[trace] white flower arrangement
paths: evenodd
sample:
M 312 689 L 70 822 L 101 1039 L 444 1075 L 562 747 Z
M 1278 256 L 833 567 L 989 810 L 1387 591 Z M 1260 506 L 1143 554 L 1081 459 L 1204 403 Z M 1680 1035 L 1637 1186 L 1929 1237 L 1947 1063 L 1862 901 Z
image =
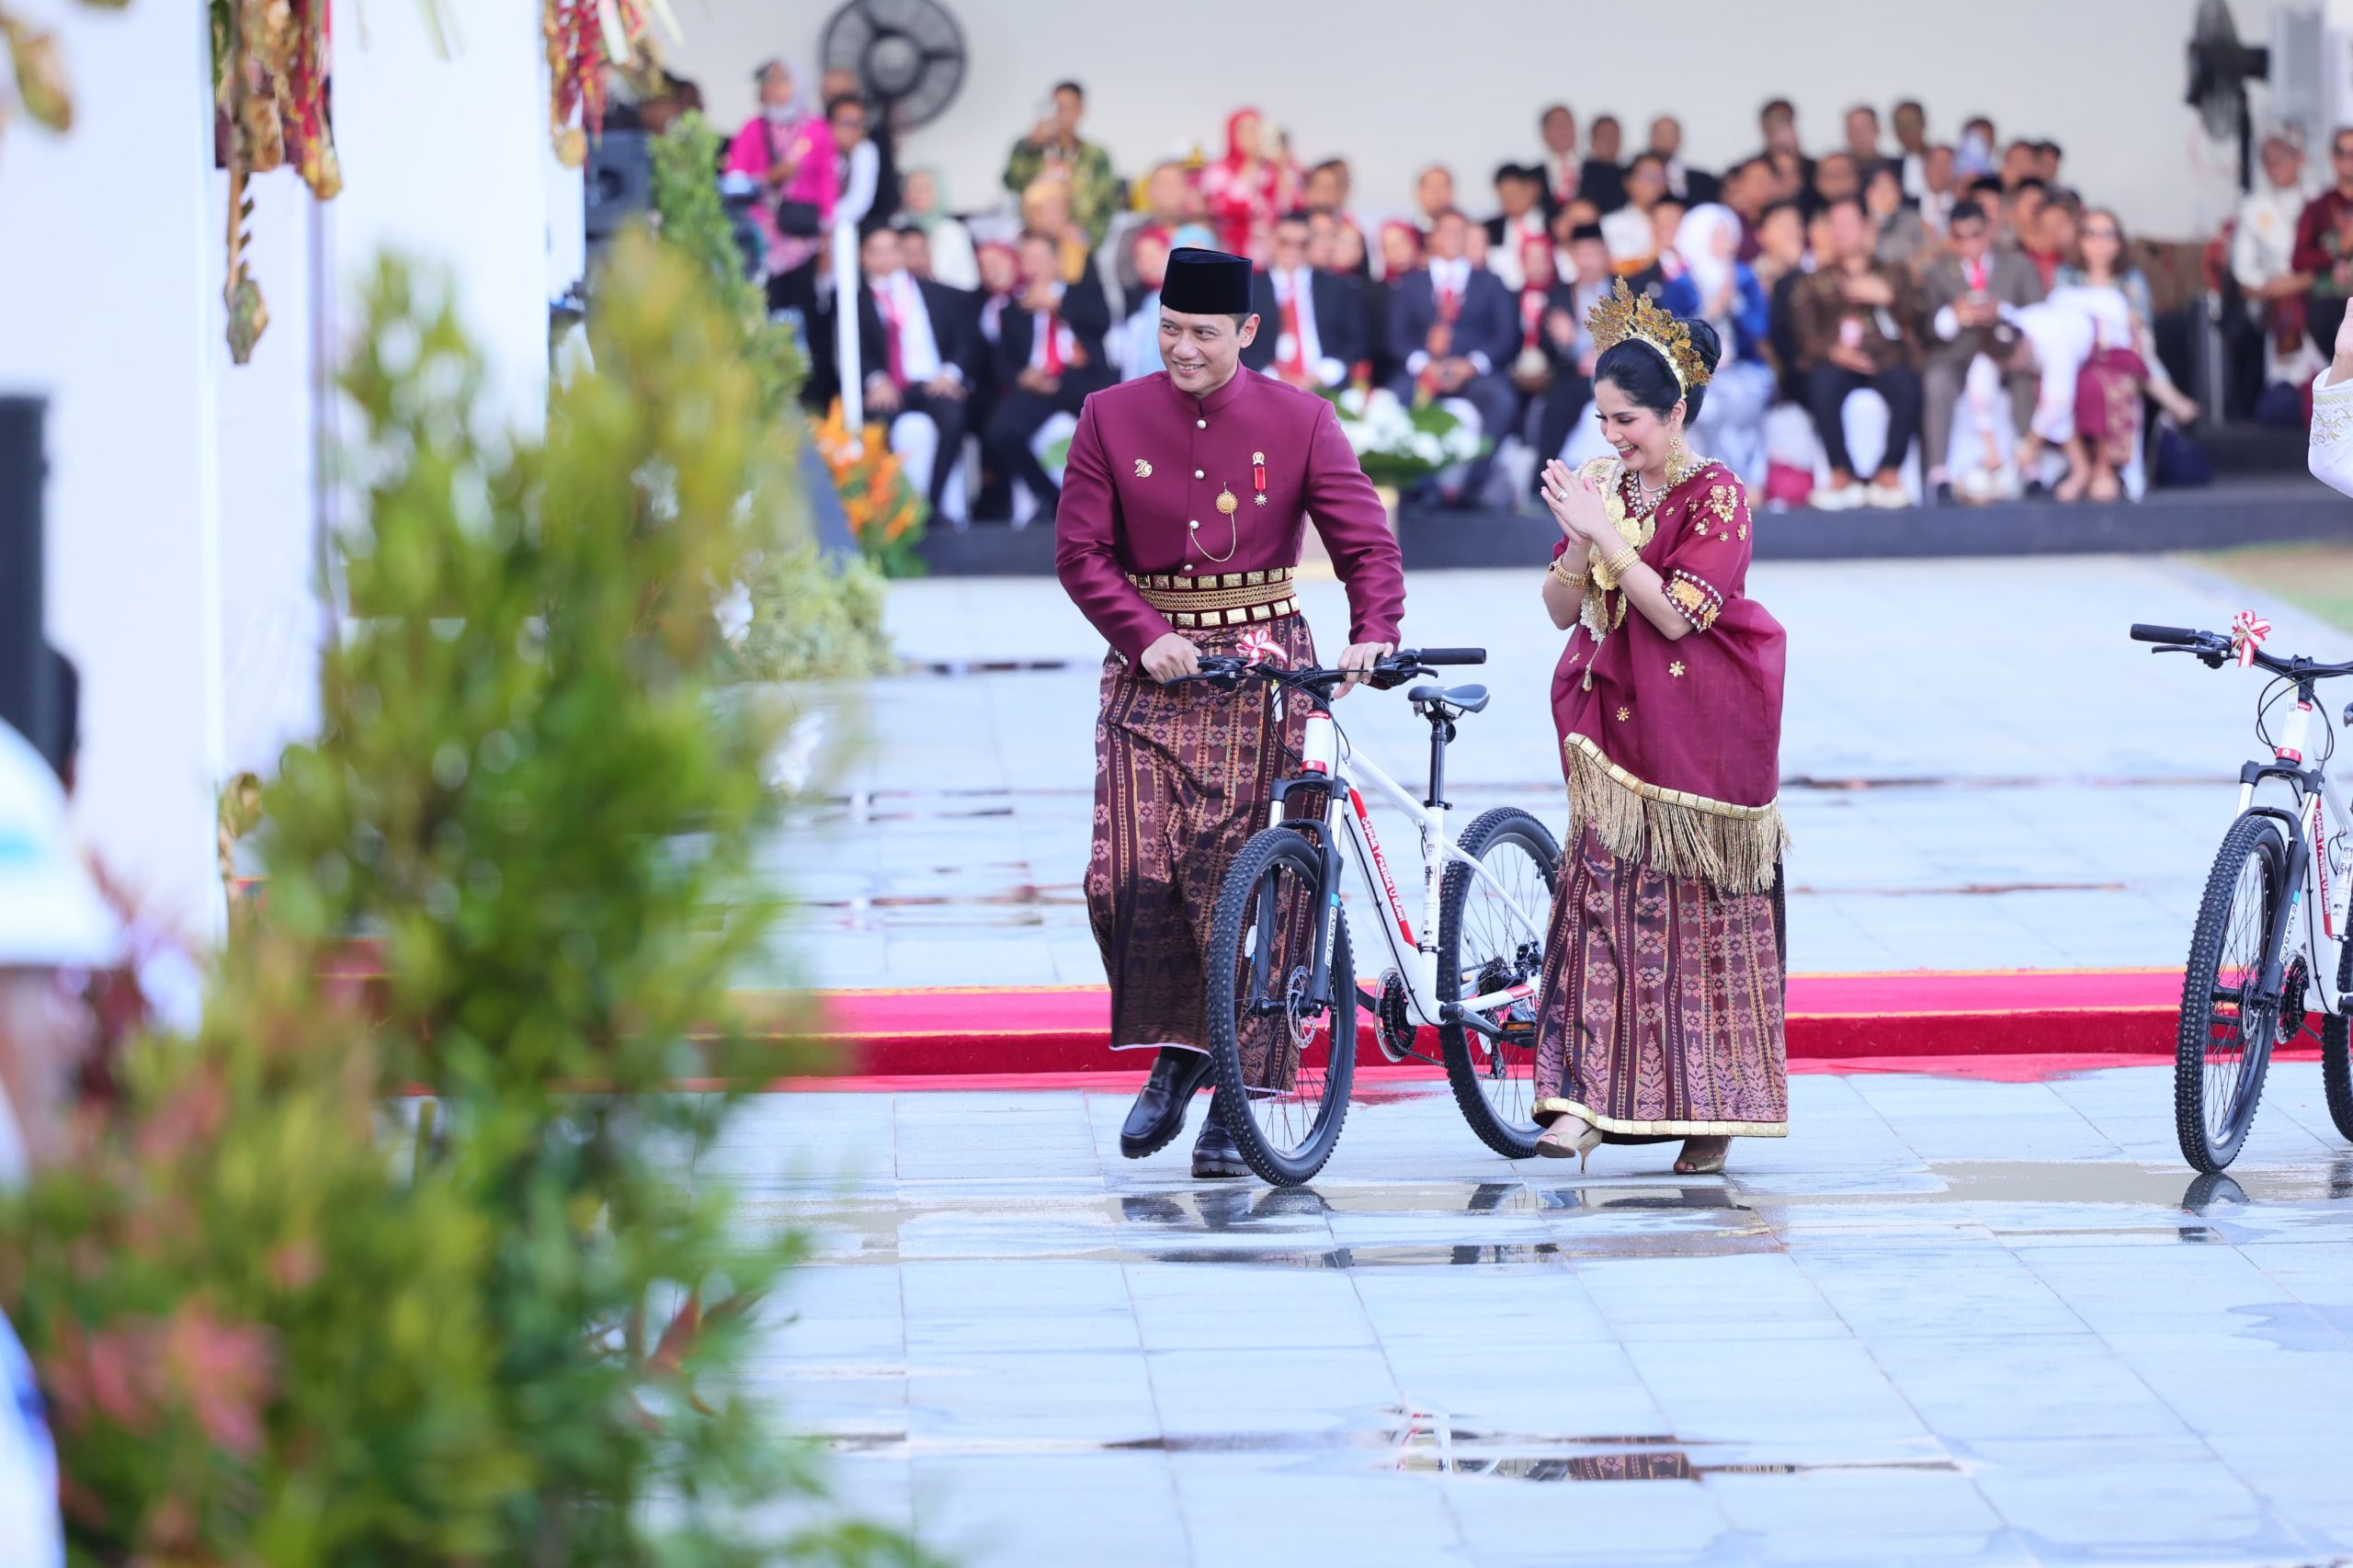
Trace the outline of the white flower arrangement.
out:
M 1350 388 L 1332 395 L 1341 429 L 1368 476 L 1377 483 L 1401 487 L 1415 483 L 1450 466 L 1477 459 L 1487 445 L 1479 433 L 1450 411 L 1435 403 L 1410 406 L 1385 389 Z

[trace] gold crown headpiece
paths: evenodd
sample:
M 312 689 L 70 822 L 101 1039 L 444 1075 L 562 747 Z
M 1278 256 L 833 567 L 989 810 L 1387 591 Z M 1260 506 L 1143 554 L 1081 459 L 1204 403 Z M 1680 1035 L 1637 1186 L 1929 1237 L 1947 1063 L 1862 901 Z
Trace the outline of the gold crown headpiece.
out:
M 1642 341 L 1659 354 L 1685 392 L 1708 382 L 1712 373 L 1691 341 L 1687 324 L 1658 306 L 1646 295 L 1631 294 L 1623 277 L 1617 278 L 1612 294 L 1597 302 L 1589 312 L 1588 323 L 1597 351 L 1604 351 L 1628 339 Z

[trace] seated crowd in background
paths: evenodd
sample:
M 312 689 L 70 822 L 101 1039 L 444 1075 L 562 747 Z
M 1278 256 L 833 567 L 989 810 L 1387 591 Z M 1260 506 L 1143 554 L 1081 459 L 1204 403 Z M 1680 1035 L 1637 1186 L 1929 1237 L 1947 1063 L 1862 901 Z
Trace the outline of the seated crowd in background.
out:
M 756 187 L 770 301 L 808 324 L 815 405 L 837 395 L 828 230 L 848 218 L 865 233 L 858 291 L 862 396 L 938 511 L 955 524 L 1052 515 L 1060 448 L 1087 392 L 1157 369 L 1157 291 L 1170 250 L 1198 244 L 1252 256 L 1261 330 L 1245 362 L 1304 389 L 1376 388 L 1452 408 L 1488 438 L 1486 455 L 1438 477 L 1428 498 L 1449 504 L 1524 504 L 1545 460 L 1607 453 L 1587 412 L 1595 359 L 1586 315 L 1619 280 L 1714 327 L 1726 350 L 1692 444 L 1740 472 L 1761 502 L 1839 509 L 2047 494 L 2066 501 L 2141 494 L 2158 423 L 2178 433 L 2200 416 L 2158 350 L 2157 302 L 2115 216 L 2067 188 L 2056 143 L 1998 138 L 1982 116 L 1938 142 L 1917 102 L 1896 105 L 1889 134 L 1869 105 L 1848 111 L 1839 145 L 1809 155 L 1787 100 L 1763 106 L 1757 151 L 1722 172 L 1692 166 L 1676 118 L 1660 116 L 1630 157 L 1619 120 L 1546 107 L 1529 155 L 1494 169 L 1483 220 L 1444 165 L 1415 170 L 1404 210 L 1384 222 L 1362 215 L 1350 165 L 1339 157 L 1302 166 L 1286 136 L 1248 108 L 1228 118 L 1220 147 L 1163 161 L 1123 181 L 1102 145 L 1086 139 L 1085 89 L 1057 85 L 1051 112 L 1015 142 L 993 199 L 959 211 L 936 170 L 898 167 L 892 133 L 838 74 L 804 101 L 788 67 L 772 62 L 759 71 L 761 112 L 730 144 L 726 169 Z M 2243 355 L 2291 405 L 2353 292 L 2353 132 L 2336 141 L 2337 185 L 2307 193 L 2296 148 L 2275 138 L 2229 246 Z

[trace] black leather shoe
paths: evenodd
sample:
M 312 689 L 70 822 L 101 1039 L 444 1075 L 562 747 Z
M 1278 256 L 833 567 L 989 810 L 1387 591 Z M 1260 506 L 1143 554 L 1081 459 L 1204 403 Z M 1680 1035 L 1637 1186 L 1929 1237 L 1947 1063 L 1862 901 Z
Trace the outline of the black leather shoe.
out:
M 1241 1177 L 1251 1174 L 1214 1105 L 1198 1138 L 1192 1153 L 1192 1176 L 1197 1178 Z
M 1211 1060 L 1204 1052 L 1164 1048 L 1159 1052 L 1147 1081 L 1133 1104 L 1120 1132 L 1120 1151 L 1126 1158 L 1140 1159 L 1159 1152 L 1176 1137 L 1183 1128 L 1191 1097 L 1211 1074 Z

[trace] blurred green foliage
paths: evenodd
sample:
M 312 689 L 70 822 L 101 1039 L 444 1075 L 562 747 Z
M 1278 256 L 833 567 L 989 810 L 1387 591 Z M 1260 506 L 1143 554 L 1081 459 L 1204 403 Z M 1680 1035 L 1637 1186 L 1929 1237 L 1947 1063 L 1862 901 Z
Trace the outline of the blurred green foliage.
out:
M 224 958 L 197 1040 L 138 1042 L 120 1062 L 121 1103 L 93 1120 L 78 1162 L 44 1176 L 0 1226 L 0 1292 L 52 1392 L 76 1562 L 165 1565 L 912 1563 L 920 1554 L 891 1532 L 850 1523 L 780 1539 L 753 1523 L 795 1497 L 824 1517 L 811 1452 L 776 1436 L 738 1361 L 793 1243 L 730 1222 L 727 1193 L 688 1175 L 688 1155 L 725 1128 L 741 1091 L 787 1066 L 734 1013 L 728 979 L 772 939 L 777 902 L 754 860 L 780 808 L 762 772 L 785 715 L 780 704 L 722 699 L 713 592 L 778 539 L 775 429 L 733 321 L 677 255 L 639 233 L 618 242 L 597 290 L 590 369 L 557 390 L 545 445 L 488 438 L 474 425 L 483 369 L 446 303 L 398 266 L 381 270 L 345 389 L 364 426 L 355 456 L 366 506 L 343 551 L 355 602 L 369 607 L 325 654 L 320 738 L 289 752 L 261 800 L 267 904 Z

